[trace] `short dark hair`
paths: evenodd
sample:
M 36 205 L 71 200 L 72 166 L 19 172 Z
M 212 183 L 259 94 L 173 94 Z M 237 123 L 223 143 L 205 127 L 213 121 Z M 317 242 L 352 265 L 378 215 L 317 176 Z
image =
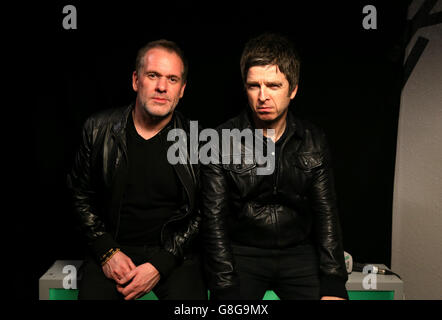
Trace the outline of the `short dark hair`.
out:
M 245 46 L 241 57 L 240 64 L 242 78 L 244 83 L 246 83 L 248 70 L 254 66 L 277 65 L 279 69 L 286 77 L 289 83 L 289 91 L 292 92 L 295 88 L 299 81 L 300 67 L 300 59 L 292 41 L 280 34 L 274 33 L 264 33 L 249 40 Z
M 180 57 L 183 63 L 184 67 L 182 78 L 184 84 L 187 80 L 188 68 L 188 62 L 185 56 L 183 50 L 174 42 L 169 40 L 163 39 L 151 41 L 138 50 L 135 63 L 135 69 L 137 73 L 144 67 L 144 58 L 146 54 L 150 49 L 157 48 L 162 48 L 170 52 L 174 52 Z

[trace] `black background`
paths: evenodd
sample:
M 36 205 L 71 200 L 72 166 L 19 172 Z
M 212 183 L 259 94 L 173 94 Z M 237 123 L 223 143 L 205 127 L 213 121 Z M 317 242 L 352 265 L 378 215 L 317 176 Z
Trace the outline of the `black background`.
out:
M 240 112 L 246 102 L 241 82 L 239 60 L 244 43 L 250 37 L 265 31 L 281 32 L 293 39 L 302 57 L 301 78 L 298 93 L 291 107 L 295 114 L 320 126 L 326 131 L 331 146 L 345 250 L 353 255 L 354 261 L 390 264 L 394 167 L 404 48 L 402 43 L 406 22 L 407 1 L 351 1 L 334 3 L 313 1 L 269 2 L 238 2 L 234 4 L 212 1 L 197 4 L 190 1 L 131 4 L 127 1 L 120 4 L 100 2 L 93 5 L 84 1 L 59 2 L 34 5 L 24 9 L 22 19 L 26 26 L 15 40 L 19 43 L 23 55 L 18 73 L 16 101 L 13 120 L 26 118 L 25 124 L 10 134 L 20 138 L 12 150 L 17 154 L 19 168 L 11 185 L 15 224 L 14 234 L 19 239 L 13 258 L 17 265 L 17 296 L 38 300 L 38 279 L 56 259 L 81 259 L 83 255 L 83 242 L 75 225 L 65 184 L 80 137 L 80 130 L 85 118 L 97 110 L 129 104 L 136 97 L 131 86 L 131 75 L 137 49 L 149 41 L 164 38 L 176 41 L 184 50 L 190 62 L 190 70 L 185 95 L 178 107 L 185 115 L 206 127 L 214 127 Z M 76 30 L 63 30 L 63 7 L 69 4 L 76 5 L 78 21 Z M 377 7 L 377 30 L 364 30 L 362 9 L 367 3 Z

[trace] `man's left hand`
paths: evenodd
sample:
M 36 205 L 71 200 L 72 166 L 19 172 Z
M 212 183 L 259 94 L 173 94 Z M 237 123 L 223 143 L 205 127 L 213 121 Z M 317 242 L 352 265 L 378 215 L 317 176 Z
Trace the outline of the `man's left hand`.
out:
M 145 263 L 136 267 L 136 268 L 132 270 L 122 279 L 118 281 L 117 288 L 118 291 L 125 296 L 125 300 L 137 299 L 146 293 L 151 291 L 160 279 L 160 275 L 157 269 L 153 265 L 149 263 Z

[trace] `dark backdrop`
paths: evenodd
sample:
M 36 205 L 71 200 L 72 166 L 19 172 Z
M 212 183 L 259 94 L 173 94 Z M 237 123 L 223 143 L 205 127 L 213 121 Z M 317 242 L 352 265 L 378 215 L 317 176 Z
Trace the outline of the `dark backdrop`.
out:
M 15 230 L 21 245 L 14 256 L 21 286 L 17 293 L 27 298 L 38 299 L 38 279 L 56 259 L 82 259 L 83 243 L 74 222 L 65 183 L 78 144 L 83 121 L 93 112 L 130 103 L 135 96 L 131 86 L 131 76 L 136 50 L 150 40 L 165 38 L 176 41 L 182 46 L 190 61 L 190 72 L 185 95 L 178 108 L 191 119 L 198 120 L 205 127 L 214 127 L 240 112 L 246 103 L 240 77 L 239 60 L 245 39 L 265 31 L 283 32 L 294 40 L 302 58 L 301 78 L 298 93 L 291 107 L 294 113 L 324 128 L 328 135 L 333 157 L 341 223 L 343 229 L 344 247 L 356 261 L 390 264 L 393 181 L 403 53 L 402 39 L 406 20 L 406 1 L 352 1 L 328 4 L 312 1 L 308 4 L 256 2 L 227 5 L 209 1 L 204 6 L 187 2 L 136 5 L 103 3 L 94 5 L 83 2 L 62 2 L 55 4 L 39 4 L 29 13 L 32 23 L 26 30 L 26 40 L 19 39 L 24 48 L 19 87 L 18 101 L 22 102 L 15 115 L 29 117 L 30 123 L 18 138 L 23 138 L 15 151 L 23 153 L 21 169 L 13 186 L 17 208 Z M 62 7 L 68 4 L 76 5 L 78 17 L 77 30 L 64 30 L 62 26 Z M 362 26 L 362 7 L 371 3 L 377 7 L 377 30 L 364 30 Z

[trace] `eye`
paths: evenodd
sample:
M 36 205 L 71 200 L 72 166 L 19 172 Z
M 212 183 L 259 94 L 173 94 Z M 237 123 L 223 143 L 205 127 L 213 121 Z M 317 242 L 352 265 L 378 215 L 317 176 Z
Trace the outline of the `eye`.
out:
M 174 83 L 174 84 L 179 82 L 179 79 L 175 77 L 171 77 L 170 79 L 169 77 L 169 81 L 172 83 Z
M 277 89 L 281 87 L 281 85 L 280 84 L 272 83 L 273 84 L 269 84 L 268 87 L 270 87 L 272 89 Z
M 150 79 L 156 79 L 158 75 L 156 73 L 150 72 L 148 74 L 147 72 L 147 77 Z
M 259 87 L 257 84 L 248 84 L 247 87 L 249 89 L 255 89 Z

